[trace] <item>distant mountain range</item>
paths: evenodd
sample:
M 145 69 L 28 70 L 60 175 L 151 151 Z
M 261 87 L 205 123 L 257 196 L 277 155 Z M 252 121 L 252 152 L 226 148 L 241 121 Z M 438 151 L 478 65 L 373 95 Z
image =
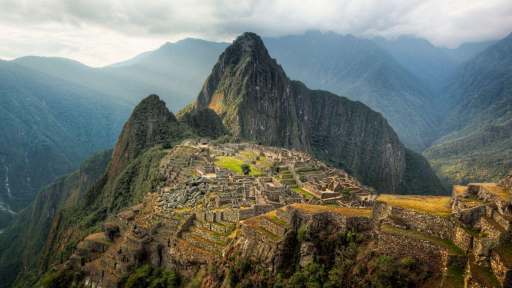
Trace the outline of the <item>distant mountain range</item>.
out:
M 464 62 L 456 71 L 455 71 L 442 91 L 440 100 L 445 103 L 444 110 L 445 118 L 439 130 L 438 140 L 434 143 L 441 144 L 428 149 L 424 154 L 431 162 L 446 186 L 456 183 L 466 184 L 470 182 L 496 180 L 504 177 L 512 168 L 512 140 L 510 132 L 512 117 L 512 34 Z
M 511 124 L 509 112 L 510 84 L 510 36 L 473 56 L 450 74 L 445 61 L 453 64 L 453 56 L 422 41 L 407 38 L 399 39 L 417 51 L 398 59 L 392 53 L 399 46 L 392 43 L 378 45 L 371 41 L 348 36 L 310 32 L 305 35 L 262 39 L 251 33 L 244 34 L 231 45 L 191 39 L 181 41 L 104 68 L 91 68 L 74 61 L 58 58 L 27 57 L 0 63 L 0 94 L 0 115 L 3 125 L 0 130 L 0 155 L 2 159 L 0 174 L 8 176 L 9 184 L 0 186 L 0 199 L 17 211 L 35 199 L 37 200 L 14 217 L 13 224 L 0 235 L 0 287 L 12 282 L 17 272 L 26 268 L 40 267 L 34 274 L 28 273 L 18 278 L 29 281 L 70 255 L 84 235 L 100 229 L 100 223 L 142 198 L 141 192 L 158 187 L 163 181 L 157 172 L 157 164 L 164 154 L 161 150 L 186 138 L 215 137 L 228 133 L 240 138 L 308 152 L 334 166 L 343 168 L 383 193 L 441 194 L 446 192 L 425 158 L 427 157 L 444 184 L 493 179 L 511 169 Z M 310 81 L 316 90 L 321 86 L 337 89 L 362 101 L 353 101 L 326 91 L 311 90 L 302 83 L 287 77 L 292 74 Z M 117 136 L 117 147 L 97 154 L 81 165 L 78 171 L 59 178 L 35 194 L 36 187 L 49 184 L 55 176 L 72 171 L 85 159 L 96 152 L 114 145 Z M 438 95 L 425 79 L 437 76 L 435 70 L 448 76 Z M 405 147 L 400 139 L 409 133 L 415 137 L 407 140 L 419 150 L 428 149 L 421 155 Z M 165 94 L 166 104 L 154 95 L 146 98 L 129 113 L 141 97 L 159 91 Z M 413 72 L 422 65 L 431 68 L 429 73 Z M 440 137 L 448 142 L 427 148 Z M 466 120 L 457 122 L 457 113 Z M 469 165 L 475 166 L 475 170 L 463 169 Z M 181 110 L 176 118 L 171 111 Z M 378 106 L 379 113 L 369 108 Z
M 15 62 L 0 61 L 0 132 L 0 174 L 2 178 L 0 189 L 0 202 L 2 206 L 15 212 L 25 207 L 33 201 L 37 192 L 41 187 L 50 183 L 58 176 L 74 171 L 79 164 L 96 152 L 112 147 L 122 124 L 126 119 L 131 107 L 123 101 L 114 99 L 102 93 L 20 65 Z M 0 229 L 6 224 L 0 223 Z M 6 214 L 5 209 L 0 212 Z
M 143 53 L 134 58 L 102 68 L 92 68 L 75 61 L 61 58 L 27 57 L 1 62 L 0 94 L 8 96 L 0 98 L 0 108 L 5 110 L 0 116 L 6 125 L 0 135 L 8 147 L 1 156 L 0 175 L 7 175 L 0 186 L 0 207 L 17 211 L 32 201 L 37 190 L 49 183 L 57 176 L 74 170 L 87 157 L 98 151 L 112 146 L 123 121 L 128 117 L 129 111 L 146 95 L 154 93 L 160 95 L 171 111 L 176 112 L 195 100 L 197 95 L 220 55 L 229 44 L 193 39 L 186 39 L 173 43 L 166 43 L 158 49 Z M 459 130 L 454 104 L 447 105 L 452 94 L 448 89 L 439 87 L 439 83 L 456 82 L 464 77 L 477 77 L 478 71 L 470 75 L 464 72 L 471 67 L 454 69 L 459 63 L 484 49 L 494 42 L 464 44 L 457 49 L 438 48 L 423 40 L 410 37 L 401 37 L 394 41 L 386 41 L 382 39 L 364 40 L 353 37 L 312 31 L 302 35 L 263 39 L 271 56 L 276 58 L 290 77 L 301 81 L 313 89 L 321 89 L 355 100 L 359 100 L 384 116 L 405 146 L 419 152 L 436 143 L 466 135 L 482 126 L 472 122 Z M 0 228 L 11 216 L 4 210 L 0 209 Z M 485 124 L 499 124 L 507 119 L 504 113 L 501 121 L 479 121 Z M 447 121 L 442 121 L 447 113 Z M 10 197 L 7 188 L 12 192 Z

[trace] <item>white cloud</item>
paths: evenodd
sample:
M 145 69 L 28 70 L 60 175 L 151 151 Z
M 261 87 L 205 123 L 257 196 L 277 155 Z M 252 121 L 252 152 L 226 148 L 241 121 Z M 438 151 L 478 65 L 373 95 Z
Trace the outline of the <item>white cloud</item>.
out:
M 361 37 L 381 36 L 393 38 L 406 34 L 424 38 L 439 46 L 456 47 L 462 43 L 483 41 L 502 38 L 512 32 L 512 2 L 508 0 L 465 0 L 461 1 L 431 0 L 348 0 L 317 1 L 285 0 L 214 0 L 210 1 L 192 0 L 154 1 L 114 0 L 0 0 L 0 59 L 10 59 L 26 55 L 59 56 L 71 58 L 93 66 L 100 66 L 132 57 L 139 53 L 157 48 L 166 41 L 175 41 L 188 37 L 217 41 L 229 41 L 245 31 L 252 31 L 264 36 L 277 36 L 302 33 L 310 29 L 318 29 L 322 31 L 333 31 L 339 34 L 351 34 Z

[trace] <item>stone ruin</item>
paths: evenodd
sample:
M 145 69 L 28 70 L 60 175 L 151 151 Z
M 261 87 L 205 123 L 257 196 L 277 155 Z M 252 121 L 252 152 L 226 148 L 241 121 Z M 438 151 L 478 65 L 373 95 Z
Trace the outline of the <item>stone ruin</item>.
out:
M 62 267 L 83 270 L 90 284 L 99 287 L 118 287 L 119 279 L 123 274 L 134 270 L 137 263 L 146 263 L 171 269 L 209 263 L 235 245 L 243 245 L 242 256 L 259 255 L 262 262 L 272 267 L 274 257 L 279 254 L 280 245 L 291 232 L 301 227 L 319 227 L 327 223 L 331 233 L 361 232 L 378 237 L 378 251 L 384 254 L 409 257 L 427 264 L 439 273 L 453 278 L 450 267 L 465 270 L 463 281 L 466 287 L 484 287 L 480 277 L 486 270 L 486 277 L 495 277 L 503 287 L 512 287 L 512 263 L 510 259 L 512 248 L 512 227 L 510 177 L 495 184 L 471 184 L 466 187 L 455 186 L 451 197 L 383 195 L 378 196 L 341 170 L 330 168 L 302 153 L 247 144 L 233 144 L 222 147 L 209 147 L 216 153 L 230 153 L 264 165 L 270 159 L 279 159 L 279 170 L 259 175 L 239 175 L 215 166 L 199 149 L 177 146 L 161 161 L 160 172 L 168 178 L 169 186 L 159 188 L 145 197 L 142 203 L 118 214 L 116 220 L 103 224 L 103 232 L 90 235 L 78 244 L 76 252 Z M 300 262 L 303 266 L 313 257 L 316 249 L 312 243 L 301 243 Z M 207 171 L 202 168 L 215 169 L 214 177 L 195 176 L 193 171 Z M 318 197 L 309 197 L 297 192 L 298 187 Z M 412 208 L 403 203 L 414 200 L 421 205 Z M 349 190 L 349 196 L 336 194 L 340 190 Z M 446 277 L 441 277 L 437 286 L 443 287 Z M 322 206 L 337 202 L 341 207 Z M 361 202 L 351 207 L 347 207 L 350 202 Z

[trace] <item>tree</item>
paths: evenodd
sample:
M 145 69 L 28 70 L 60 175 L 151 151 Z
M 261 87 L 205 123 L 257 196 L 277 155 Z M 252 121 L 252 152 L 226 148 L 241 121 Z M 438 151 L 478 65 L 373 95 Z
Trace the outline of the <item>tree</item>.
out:
M 245 175 L 249 175 L 250 171 L 251 173 L 250 165 L 246 164 L 242 164 L 241 166 L 243 174 Z

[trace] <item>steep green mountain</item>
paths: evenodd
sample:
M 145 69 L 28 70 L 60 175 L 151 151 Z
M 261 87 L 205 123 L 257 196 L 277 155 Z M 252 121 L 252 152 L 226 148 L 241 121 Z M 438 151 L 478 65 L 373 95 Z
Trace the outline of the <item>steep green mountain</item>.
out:
M 483 51 L 489 47 L 497 43 L 500 40 L 489 40 L 491 41 L 477 42 L 463 43 L 457 48 L 453 49 L 445 48 L 439 48 L 443 50 L 457 62 L 460 64 L 467 60 L 473 56 Z
M 381 37 L 379 37 L 371 40 L 384 49 L 394 57 L 398 62 L 415 75 L 432 91 L 436 93 L 441 89 L 445 79 L 448 78 L 460 63 L 455 60 L 444 51 L 434 46 L 427 40 L 410 36 L 401 36 L 394 40 L 387 40 Z
M 228 44 L 224 43 L 218 43 L 189 38 L 173 43 L 166 43 L 156 50 L 147 52 L 127 61 L 102 68 L 92 68 L 75 61 L 61 58 L 33 57 L 22 57 L 12 61 L 39 71 L 89 88 L 116 98 L 120 98 L 129 102 L 134 106 L 141 101 L 141 95 L 158 94 L 167 104 L 171 111 L 178 111 L 194 100 L 204 80 L 209 74 L 218 57 Z
M 166 154 L 163 149 L 189 138 L 197 138 L 197 136 L 187 130 L 165 106 L 165 102 L 161 101 L 157 95 L 151 95 L 136 106 L 129 120 L 125 123 L 107 168 L 85 191 L 76 205 L 72 207 L 67 207 L 54 211 L 53 221 L 41 251 L 37 269 L 20 274 L 15 284 L 19 287 L 30 287 L 45 272 L 50 268 L 68 258 L 74 252 L 77 243 L 87 235 L 101 230 L 101 224 L 108 219 L 112 219 L 117 213 L 129 206 L 139 203 L 146 192 L 156 190 L 165 180 L 158 172 L 157 168 L 160 161 Z M 15 274 L 8 278 L 11 282 Z
M 0 206 L 17 212 L 31 203 L 35 198 L 37 191 L 42 187 L 52 182 L 57 176 L 72 172 L 86 159 L 97 152 L 113 146 L 117 135 L 129 113 L 130 106 L 124 102 L 113 99 L 106 95 L 22 66 L 12 62 L 0 61 L 0 139 L 0 174 L 2 178 L 0 189 Z
M 447 188 L 457 184 L 464 185 L 471 183 L 496 182 L 506 177 L 512 169 L 512 120 L 507 123 L 499 126 L 487 125 L 466 136 L 434 146 L 426 150 L 423 154 L 429 161 L 444 185 Z
M 418 193 L 443 194 L 444 190 L 428 164 L 421 155 L 405 148 L 381 114 L 375 112 L 360 102 L 354 102 L 325 91 L 308 89 L 302 82 L 290 80 L 276 60 L 271 58 L 260 37 L 252 33 L 245 33 L 235 40 L 220 57 L 211 74 L 207 79 L 194 104 L 189 106 L 179 113 L 179 117 L 188 113 L 193 114 L 205 108 L 213 109 L 219 116 L 230 133 L 242 139 L 252 141 L 260 141 L 264 144 L 309 152 L 330 165 L 342 168 L 381 192 L 394 193 Z M 427 184 L 429 188 L 415 186 L 411 167 L 415 167 L 416 171 L 434 180 Z
M 510 131 L 512 118 L 512 34 L 467 61 L 456 70 L 441 95 L 441 99 L 446 105 L 446 116 L 440 129 L 439 138 L 434 144 L 439 144 L 428 149 L 424 153 L 446 188 L 454 184 L 466 184 L 470 182 L 483 182 L 496 181 L 505 177 L 512 168 L 510 157 L 512 153 L 512 143 Z
M 215 111 L 209 108 L 199 109 L 196 113 L 184 113 L 180 115 L 180 119 L 191 131 L 199 136 L 204 137 L 211 139 L 215 139 L 227 134 L 228 132 L 224 126 L 221 119 L 215 112 Z
M 427 148 L 434 139 L 436 129 L 439 125 L 439 115 L 432 95 L 428 88 L 414 75 L 397 62 L 391 55 L 371 41 L 358 39 L 351 35 L 343 36 L 332 33 L 309 32 L 304 35 L 275 38 L 265 38 L 264 42 L 271 56 L 276 58 L 290 77 L 301 81 L 313 89 L 322 89 L 351 99 L 360 101 L 376 111 L 382 113 L 407 147 L 420 152 Z
M 456 70 L 444 90 L 441 96 L 442 101 L 446 104 L 445 109 L 446 116 L 441 126 L 436 144 L 468 135 L 486 125 L 500 125 L 508 122 L 512 117 L 512 34 L 499 42 L 467 61 Z
M 41 253 L 42 249 L 57 210 L 63 207 L 72 207 L 76 205 L 88 187 L 92 185 L 99 176 L 104 173 L 107 166 L 110 160 L 113 150 L 110 149 L 96 154 L 84 162 L 77 171 L 57 178 L 54 182 L 40 190 L 34 202 L 17 214 L 12 224 L 0 236 L 0 283 L 0 287 L 9 287 L 19 272 L 25 269 L 33 269 L 37 267 L 37 262 Z

